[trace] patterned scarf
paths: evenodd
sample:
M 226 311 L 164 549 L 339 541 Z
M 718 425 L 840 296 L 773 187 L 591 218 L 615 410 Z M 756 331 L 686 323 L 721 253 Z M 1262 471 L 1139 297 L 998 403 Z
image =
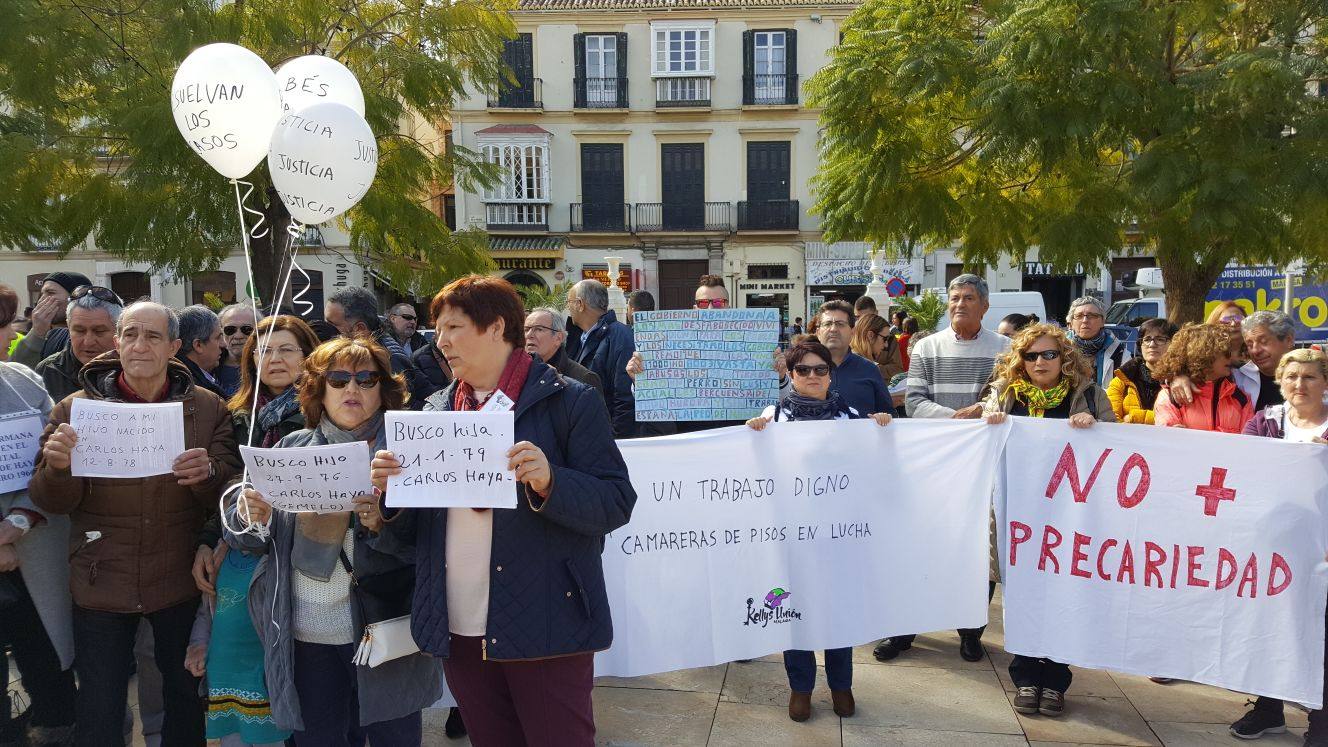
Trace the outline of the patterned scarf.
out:
M 1070 338 L 1082 354 L 1092 361 L 1094 374 L 1099 379 L 1097 383 L 1104 384 L 1100 379 L 1108 344 L 1115 338 L 1104 327 L 1095 338 L 1088 339 L 1080 338 L 1071 334 Z
M 260 391 L 258 414 L 256 420 L 257 431 L 262 435 L 261 444 L 262 448 L 271 448 L 281 437 L 278 427 L 281 422 L 301 408 L 297 398 L 298 384 L 291 384 L 277 397 L 271 397 L 264 391 Z
M 1063 378 L 1054 388 L 1044 390 L 1025 379 L 1017 379 L 1008 386 L 1015 400 L 1025 405 L 1030 415 L 1039 418 L 1043 417 L 1046 411 L 1057 407 L 1061 405 L 1069 392 L 1069 385 L 1067 380 Z
M 847 411 L 837 391 L 829 391 L 825 400 L 815 399 L 796 393 L 789 394 L 784 400 L 783 408 L 788 414 L 791 421 L 833 420 L 842 411 Z

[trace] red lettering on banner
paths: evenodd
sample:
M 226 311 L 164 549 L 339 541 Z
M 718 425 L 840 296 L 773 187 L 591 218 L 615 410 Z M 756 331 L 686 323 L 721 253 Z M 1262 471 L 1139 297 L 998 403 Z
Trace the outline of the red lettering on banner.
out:
M 1213 589 L 1218 590 L 1226 588 L 1234 581 L 1237 573 L 1238 563 L 1234 555 L 1225 548 L 1219 548 L 1217 568 Z
M 1081 561 L 1087 561 L 1088 557 L 1087 553 L 1083 551 L 1083 547 L 1091 543 L 1091 537 L 1075 531 L 1072 551 L 1070 575 L 1084 578 L 1092 578 L 1091 572 L 1080 568 Z
M 1175 589 L 1176 587 L 1177 576 L 1181 559 L 1180 545 L 1174 543 L 1173 547 L 1170 581 L 1170 588 Z
M 1283 557 L 1278 553 L 1274 552 L 1271 561 L 1271 567 L 1269 573 L 1269 585 L 1266 592 L 1267 596 L 1273 596 L 1282 592 L 1288 587 L 1292 580 L 1292 573 L 1290 568 Z M 1275 583 L 1274 579 L 1280 570 L 1284 576 L 1284 580 L 1280 583 Z
M 1136 579 L 1134 567 L 1134 559 L 1130 541 L 1128 539 L 1123 547 L 1121 563 L 1118 570 L 1116 581 L 1120 583 L 1128 572 L 1129 578 L 1128 583 L 1132 585 L 1136 584 Z
M 1056 465 L 1047 487 L 1045 495 L 1049 499 L 1053 498 L 1063 480 L 1068 476 L 1073 497 L 1075 502 L 1084 503 L 1103 466 L 1104 462 L 1112 450 L 1108 448 L 1101 454 L 1089 476 L 1086 484 L 1081 487 L 1076 459 L 1072 445 L 1067 443 Z
M 1166 562 L 1166 553 L 1162 547 L 1150 541 L 1145 541 L 1145 548 L 1146 556 L 1144 570 L 1145 579 L 1144 586 L 1148 587 L 1150 578 L 1156 577 L 1158 588 L 1163 588 L 1165 584 L 1158 568 Z
M 1200 570 L 1201 566 L 1198 560 L 1204 553 L 1204 548 L 1201 546 L 1187 546 L 1188 558 L 1187 581 L 1188 586 L 1209 587 L 1209 582 L 1205 579 L 1201 579 L 1196 576 L 1196 572 Z
M 1016 563 L 1017 546 L 1031 538 L 1031 526 L 1017 521 L 1010 521 L 1010 528 L 1009 557 L 1009 564 L 1013 567 Z
M 1105 572 L 1104 565 L 1104 559 L 1106 551 L 1117 544 L 1116 539 L 1107 539 L 1102 544 L 1099 550 L 1097 561 L 1097 571 L 1100 578 L 1107 581 L 1112 581 L 1111 575 Z
M 1250 599 L 1257 598 L 1257 593 L 1258 574 L 1256 557 L 1252 552 L 1242 572 L 1240 581 L 1238 585 L 1237 592 L 1238 597 L 1244 596 L 1244 591 L 1248 583 Z
M 1132 508 L 1142 502 L 1148 492 L 1151 482 L 1150 470 L 1144 457 L 1138 453 L 1133 453 L 1126 461 L 1119 475 L 1117 487 L 1118 502 L 1121 507 L 1127 509 Z M 1127 493 L 1128 476 L 1132 469 L 1137 469 L 1140 474 L 1139 480 L 1133 491 Z
M 1045 525 L 1038 565 L 1038 570 L 1046 570 L 1046 561 L 1050 559 L 1054 567 L 1052 572 L 1059 575 L 1059 563 L 1051 551 L 1060 545 L 1063 538 L 1060 532 L 1050 525 Z M 1056 536 L 1054 542 L 1049 541 L 1052 535 Z
M 1210 516 L 1215 516 L 1221 501 L 1227 500 L 1235 502 L 1236 490 L 1223 486 L 1227 473 L 1227 469 L 1218 467 L 1212 467 L 1209 486 L 1198 485 L 1195 494 L 1205 499 L 1204 514 Z

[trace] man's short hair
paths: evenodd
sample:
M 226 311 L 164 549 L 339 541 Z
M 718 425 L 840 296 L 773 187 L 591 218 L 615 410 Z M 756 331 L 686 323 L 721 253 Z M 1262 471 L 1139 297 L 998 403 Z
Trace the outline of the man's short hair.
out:
M 600 311 L 605 311 L 609 308 L 608 290 L 605 285 L 594 279 L 584 279 L 575 284 L 572 289 L 576 292 L 577 298 L 584 302 L 588 308 Z
M 1077 308 L 1084 306 L 1092 306 L 1096 308 L 1100 314 L 1105 317 L 1106 313 L 1106 307 L 1102 300 L 1092 296 L 1081 296 L 1073 301 L 1067 314 L 1067 322 L 1072 319 Z
M 705 274 L 700 277 L 698 283 L 698 287 L 719 287 L 727 290 L 722 276 L 714 274 Z
M 182 343 L 181 347 L 183 351 L 188 352 L 193 350 L 193 344 L 197 341 L 207 341 L 220 325 L 219 316 L 203 305 L 191 305 L 180 310 L 178 314 L 179 336 Z
M 400 311 L 403 307 L 409 311 L 414 312 L 415 308 L 412 304 L 405 302 L 400 302 L 390 307 L 389 313 L 395 315 L 400 315 Z
M 818 310 L 817 317 L 821 317 L 825 313 L 831 311 L 843 312 L 848 318 L 850 325 L 853 323 L 855 317 L 853 307 L 843 300 L 839 299 L 833 299 L 822 304 Z
M 226 305 L 217 312 L 218 318 L 223 318 L 228 314 L 237 311 L 248 311 L 254 314 L 254 306 L 249 303 L 238 302 Z M 255 324 L 263 319 L 264 316 L 260 308 L 255 316 Z
M 637 290 L 628 295 L 628 308 L 637 311 L 652 311 L 656 309 L 656 305 L 654 297 L 649 291 L 641 290 Z
M 106 311 L 110 317 L 113 326 L 117 324 L 124 307 L 118 304 L 100 299 L 89 293 L 76 300 L 69 301 L 66 308 L 66 320 L 70 316 L 75 308 L 80 308 L 91 311 L 102 310 Z
M 1283 340 L 1290 340 L 1294 338 L 1295 329 L 1292 321 L 1285 313 L 1279 311 L 1263 310 L 1252 313 L 1241 322 L 1242 333 L 1251 334 L 1260 327 L 1265 327 L 1277 338 Z
M 551 320 L 549 325 L 555 332 L 565 334 L 566 328 L 564 320 L 559 311 L 551 307 L 545 306 L 532 309 L 528 314 L 542 313 L 547 314 Z
M 124 317 L 128 312 L 136 310 L 140 307 L 152 307 L 167 315 L 167 325 L 168 341 L 173 341 L 180 338 L 180 318 L 176 311 L 170 307 L 163 304 L 147 300 L 133 302 L 126 306 L 116 324 L 116 336 L 119 337 L 122 331 L 122 324 Z
M 981 300 L 985 301 L 989 299 L 989 290 L 986 280 L 979 276 L 971 273 L 964 273 L 953 279 L 947 286 L 947 295 L 958 287 L 967 286 L 973 287 L 977 292 Z
M 855 314 L 868 310 L 875 312 L 878 310 L 875 302 L 870 296 L 863 295 L 856 300 L 853 306 Z
M 352 325 L 357 322 L 364 323 L 370 331 L 375 331 L 380 328 L 381 322 L 378 316 L 378 301 L 372 292 L 365 288 L 352 286 L 337 291 L 327 299 L 327 303 L 335 303 L 342 308 L 346 321 Z

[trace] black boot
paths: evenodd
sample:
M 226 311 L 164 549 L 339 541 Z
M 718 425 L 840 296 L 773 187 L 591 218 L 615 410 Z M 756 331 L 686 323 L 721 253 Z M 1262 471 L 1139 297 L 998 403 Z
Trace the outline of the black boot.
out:
M 895 658 L 901 653 L 911 648 L 911 641 L 902 640 L 892 637 L 884 639 L 877 644 L 873 651 L 874 657 L 879 661 L 889 661 Z
M 450 739 L 458 739 L 467 736 L 467 730 L 463 721 L 460 710 L 456 707 L 452 707 L 445 724 L 445 735 Z

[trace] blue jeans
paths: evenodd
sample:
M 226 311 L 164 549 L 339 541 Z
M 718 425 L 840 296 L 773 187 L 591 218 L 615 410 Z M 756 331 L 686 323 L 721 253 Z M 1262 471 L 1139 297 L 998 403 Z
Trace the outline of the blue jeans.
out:
M 802 693 L 809 693 L 814 690 L 816 678 L 816 664 L 814 652 L 803 650 L 786 650 L 783 655 L 785 667 L 791 690 Z M 849 690 L 852 686 L 852 648 L 838 648 L 824 651 L 826 677 L 831 691 Z
M 296 747 L 344 747 L 363 744 L 365 736 L 374 747 L 418 747 L 422 741 L 422 717 L 419 711 L 396 719 L 360 726 L 356 665 L 351 660 L 356 648 L 355 644 L 325 645 L 294 641 L 293 658 L 293 677 L 305 730 L 294 732 L 293 739 Z

